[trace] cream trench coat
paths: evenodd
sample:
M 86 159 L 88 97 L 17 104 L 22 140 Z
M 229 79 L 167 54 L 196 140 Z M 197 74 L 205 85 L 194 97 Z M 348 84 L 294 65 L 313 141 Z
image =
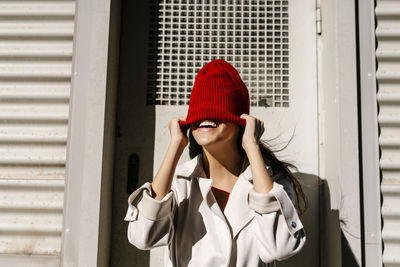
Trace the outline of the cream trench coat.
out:
M 238 266 L 242 267 L 265 266 L 275 266 L 275 260 L 283 260 L 295 254 L 303 247 L 306 238 L 302 224 L 292 203 L 293 191 L 291 184 L 287 177 L 281 173 L 272 175 L 274 181 L 272 190 L 266 194 L 258 193 L 253 189 L 251 169 L 249 165 L 243 172 L 244 167 L 230 195 L 223 213 L 211 192 L 211 185 L 212 179 L 205 178 L 201 154 L 191 160 L 177 166 L 173 180 L 171 190 L 162 200 L 156 200 L 151 197 L 150 183 L 146 183 L 130 195 L 128 199 L 128 209 L 124 220 L 129 222 L 127 235 L 130 243 L 140 249 L 146 250 L 156 247 L 169 245 L 165 255 L 165 266 L 225 267 Z M 271 175 L 271 167 L 266 166 Z

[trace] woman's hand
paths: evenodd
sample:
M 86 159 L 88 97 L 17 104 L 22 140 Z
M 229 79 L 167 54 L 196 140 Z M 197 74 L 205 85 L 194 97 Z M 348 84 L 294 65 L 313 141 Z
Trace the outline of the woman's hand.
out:
M 171 138 L 170 141 L 173 144 L 178 144 L 180 147 L 185 148 L 188 143 L 188 137 L 182 133 L 182 131 L 178 122 L 178 121 L 182 120 L 181 121 L 185 120 L 185 117 L 180 117 L 178 118 L 174 118 L 170 120 L 168 126 L 170 133 Z
M 182 132 L 178 122 L 180 120 L 185 120 L 184 116 L 179 118 L 174 118 L 170 120 L 168 126 L 170 133 L 171 137 L 169 145 L 165 156 L 158 171 L 153 180 L 151 184 L 152 191 L 152 195 L 156 200 L 160 200 L 170 191 L 174 173 L 175 169 L 185 147 L 188 143 L 188 138 Z
M 245 151 L 250 164 L 253 177 L 253 183 L 255 191 L 259 193 L 267 193 L 271 190 L 273 186 L 273 182 L 265 166 L 265 163 L 259 146 L 259 142 L 262 135 L 264 131 L 264 123 L 260 120 L 247 114 L 243 114 L 239 117 L 246 119 L 246 124 L 244 134 L 243 133 L 242 145 Z
M 259 142 L 261 137 L 264 132 L 264 122 L 254 117 L 247 114 L 243 114 L 239 117 L 246 120 L 246 124 L 242 140 L 242 145 L 245 150 L 250 146 L 255 145 L 258 147 Z

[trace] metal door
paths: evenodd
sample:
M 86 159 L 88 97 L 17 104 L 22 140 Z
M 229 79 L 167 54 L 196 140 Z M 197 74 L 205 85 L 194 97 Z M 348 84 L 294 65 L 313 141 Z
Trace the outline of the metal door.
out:
M 277 138 L 269 142 L 274 150 L 281 148 L 293 137 L 288 146 L 275 154 L 280 158 L 294 163 L 300 171 L 296 173 L 306 184 L 318 184 L 318 131 L 317 98 L 316 33 L 316 0 L 301 1 L 273 0 L 258 1 L 252 0 L 177 0 L 159 2 L 158 6 L 152 6 L 145 3 L 123 3 L 118 112 L 114 191 L 113 207 L 114 211 L 111 262 L 113 266 L 162 266 L 163 248 L 154 250 L 150 253 L 141 251 L 128 244 L 126 237 L 127 224 L 122 221 L 126 211 L 129 186 L 134 187 L 151 180 L 160 165 L 169 142 L 168 122 L 172 117 L 185 115 L 192 85 L 197 71 L 205 64 L 214 58 L 223 58 L 236 67 L 249 89 L 251 100 L 251 114 L 263 120 L 266 130 L 263 139 Z M 303 218 L 308 236 L 307 245 L 300 254 L 280 266 L 307 261 L 307 266 L 311 266 L 309 259 L 318 257 L 318 189 L 314 188 L 309 195 L 311 206 L 307 215 Z M 189 159 L 187 150 L 179 162 Z

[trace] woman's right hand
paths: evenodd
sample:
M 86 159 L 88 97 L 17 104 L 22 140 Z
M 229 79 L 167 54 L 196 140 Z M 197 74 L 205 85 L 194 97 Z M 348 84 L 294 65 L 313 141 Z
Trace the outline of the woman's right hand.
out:
M 169 146 L 165 156 L 157 173 L 155 176 L 151 185 L 152 187 L 152 195 L 156 200 L 160 200 L 170 191 L 173 177 L 175 169 L 185 147 L 188 143 L 188 139 L 186 135 L 183 134 L 178 121 L 186 119 L 182 117 L 180 118 L 174 118 L 169 121 L 168 127 L 170 132 L 171 138 Z
M 183 148 L 187 146 L 188 142 L 188 137 L 182 133 L 182 131 L 178 122 L 179 121 L 183 121 L 187 118 L 183 117 L 178 117 L 180 118 L 174 118 L 170 120 L 168 126 L 170 132 L 171 140 L 170 138 L 171 143 L 178 144 L 179 144 L 179 146 Z

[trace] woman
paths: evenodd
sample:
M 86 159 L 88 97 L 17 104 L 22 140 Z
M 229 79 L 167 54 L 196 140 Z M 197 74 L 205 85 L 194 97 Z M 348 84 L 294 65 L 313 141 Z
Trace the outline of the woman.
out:
M 151 183 L 146 183 L 128 198 L 129 207 L 125 220 L 129 221 L 128 232 L 128 241 L 140 249 L 149 249 L 160 246 L 168 246 L 165 257 L 165 266 L 274 266 L 274 261 L 287 258 L 298 252 L 305 243 L 304 229 L 292 202 L 296 194 L 297 203 L 304 198 L 299 183 L 286 167 L 290 164 L 281 162 L 260 141 L 264 128 L 263 122 L 249 115 L 249 96 L 248 91 L 235 68 L 224 60 L 218 59 L 207 63 L 198 73 L 191 93 L 189 108 L 186 118 L 174 118 L 169 122 L 170 144 L 160 168 Z M 177 166 L 178 161 L 190 138 L 191 160 Z M 190 128 L 189 139 L 185 133 Z

